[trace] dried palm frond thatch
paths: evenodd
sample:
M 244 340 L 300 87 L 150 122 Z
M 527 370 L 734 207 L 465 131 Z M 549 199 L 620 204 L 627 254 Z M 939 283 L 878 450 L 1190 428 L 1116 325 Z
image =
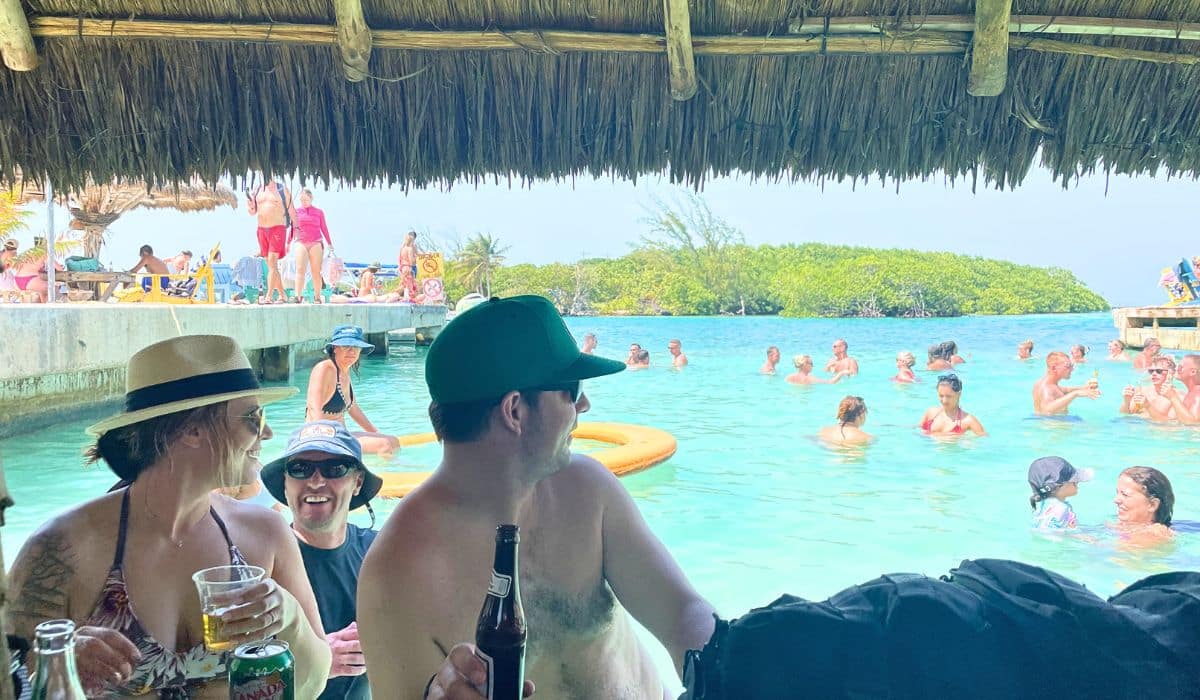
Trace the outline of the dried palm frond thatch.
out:
M 103 0 L 28 0 L 42 65 L 28 74 L 0 70 L 0 167 L 45 173 L 65 187 L 134 176 L 154 186 L 262 169 L 309 179 L 413 185 L 562 178 L 585 174 L 627 177 L 666 171 L 672 180 L 697 186 L 713 175 L 740 173 L 769 179 L 960 178 L 1014 187 L 1039 160 L 1064 184 L 1091 172 L 1197 174 L 1200 159 L 1200 41 L 1170 37 L 1012 34 L 1006 90 L 997 98 L 975 98 L 967 93 L 970 34 L 922 27 L 925 17 L 972 15 L 974 0 L 694 0 L 689 4 L 699 92 L 687 102 L 672 101 L 663 41 L 663 3 L 659 0 L 473 0 L 394 2 L 363 0 L 364 19 L 376 33 L 366 81 L 348 82 L 339 60 L 332 7 L 326 0 Z M 1012 0 L 1014 14 L 1152 20 L 1172 26 L 1200 22 L 1200 0 Z M 197 40 L 186 24 L 157 29 L 155 42 L 127 38 L 136 23 L 81 38 L 83 19 L 129 20 L 207 23 L 214 36 L 237 36 L 230 26 L 256 28 L 258 41 Z M 734 55 L 788 35 L 796 26 L 807 27 L 788 49 L 810 53 Z M 830 18 L 877 18 L 875 33 L 833 35 Z M 454 30 L 460 47 L 455 49 L 437 36 Z

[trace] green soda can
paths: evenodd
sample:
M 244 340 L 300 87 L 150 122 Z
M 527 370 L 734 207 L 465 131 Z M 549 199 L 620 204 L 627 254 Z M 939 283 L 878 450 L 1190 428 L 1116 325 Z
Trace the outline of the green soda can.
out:
M 268 640 L 239 645 L 235 650 L 228 667 L 230 700 L 294 700 L 294 657 L 286 641 Z

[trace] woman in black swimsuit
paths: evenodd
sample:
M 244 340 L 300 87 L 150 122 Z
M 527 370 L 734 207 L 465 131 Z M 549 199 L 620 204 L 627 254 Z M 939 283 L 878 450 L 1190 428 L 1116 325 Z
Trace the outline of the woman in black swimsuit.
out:
M 364 413 L 356 401 L 351 379 L 351 370 L 356 369 L 362 355 L 373 351 L 374 346 L 364 341 L 362 328 L 350 325 L 343 325 L 335 328 L 331 340 L 324 348 L 328 358 L 318 363 L 311 371 L 307 393 L 306 421 L 321 420 L 337 420 L 345 423 L 345 417 L 348 413 L 364 431 L 354 433 L 365 453 L 391 455 L 400 450 L 400 442 L 395 436 L 380 433 Z

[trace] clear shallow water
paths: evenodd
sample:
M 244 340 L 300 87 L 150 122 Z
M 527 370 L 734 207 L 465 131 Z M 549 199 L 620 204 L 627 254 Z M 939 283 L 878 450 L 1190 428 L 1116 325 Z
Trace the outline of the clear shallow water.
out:
M 622 359 L 631 341 L 651 350 L 652 369 L 591 381 L 585 387 L 594 408 L 584 419 L 641 423 L 669 430 L 679 441 L 678 454 L 663 466 L 623 480 L 653 529 L 674 554 L 697 588 L 728 617 L 769 601 L 784 591 L 816 599 L 884 572 L 909 571 L 940 575 L 966 558 L 1007 557 L 1054 568 L 1106 596 L 1140 577 L 1166 569 L 1200 569 L 1200 534 L 1181 534 L 1160 549 L 1123 549 L 1103 527 L 1116 513 L 1111 502 L 1118 471 L 1135 463 L 1158 467 L 1170 477 L 1176 491 L 1176 520 L 1200 521 L 1200 429 L 1153 425 L 1118 415 L 1121 388 L 1136 377 L 1129 365 L 1104 361 L 1104 345 L 1115 333 L 1108 314 L 931 320 L 805 320 L 770 318 L 569 318 L 574 335 L 598 334 L 601 354 Z M 54 513 L 102 492 L 115 480 L 106 469 L 81 467 L 84 421 L 5 440 L 1 448 L 9 487 L 17 503 L 1 533 L 9 563 L 32 529 Z M 933 441 L 914 428 L 926 407 L 936 405 L 933 372 L 918 372 L 921 385 L 891 384 L 896 351 L 908 348 L 921 358 L 930 343 L 954 338 L 968 363 L 961 368 L 964 409 L 977 415 L 991 435 L 948 442 Z M 425 350 L 400 346 L 384 361 L 371 359 L 356 382 L 356 394 L 365 411 L 380 428 L 402 433 L 429 431 L 422 371 Z M 1049 537 L 1030 532 L 1026 470 L 1033 457 L 1057 453 L 1098 473 L 1072 500 L 1086 536 Z M 1070 383 L 1082 383 L 1098 369 L 1103 398 L 1074 402 L 1075 422 L 1031 420 L 1031 386 L 1044 370 L 1044 353 L 1079 342 L 1095 348 L 1096 360 L 1078 368 Z M 784 382 L 792 354 L 810 353 L 822 366 L 834 337 L 845 337 L 862 374 L 833 386 L 795 387 Z M 831 424 L 838 401 L 848 393 L 865 397 L 870 411 L 866 429 L 879 439 L 863 451 L 834 451 L 812 439 L 819 426 Z M 302 421 L 303 394 L 270 408 L 269 417 L 278 437 L 264 446 L 264 462 L 281 453 L 287 434 Z M 387 469 L 431 469 L 440 457 L 440 447 L 432 445 L 405 450 Z M 666 343 L 679 337 L 692 364 L 680 373 L 666 368 Z M 769 344 L 785 354 L 778 377 L 757 375 Z M 1015 361 L 1015 345 L 1026 337 L 1035 340 L 1036 363 Z M 308 374 L 302 371 L 295 382 L 303 390 Z M 395 502 L 383 502 L 380 514 L 389 513 Z

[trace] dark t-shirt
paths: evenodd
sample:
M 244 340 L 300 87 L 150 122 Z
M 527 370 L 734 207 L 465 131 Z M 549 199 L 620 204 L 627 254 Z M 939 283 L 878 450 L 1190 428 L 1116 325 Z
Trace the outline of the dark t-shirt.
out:
M 322 623 L 327 634 L 341 630 L 356 620 L 356 595 L 358 575 L 364 558 L 377 533 L 373 530 L 363 529 L 349 523 L 345 543 L 336 549 L 319 549 L 298 540 L 305 568 L 316 598 Z M 318 700 L 370 700 L 371 696 L 366 673 L 362 675 L 331 678 Z

